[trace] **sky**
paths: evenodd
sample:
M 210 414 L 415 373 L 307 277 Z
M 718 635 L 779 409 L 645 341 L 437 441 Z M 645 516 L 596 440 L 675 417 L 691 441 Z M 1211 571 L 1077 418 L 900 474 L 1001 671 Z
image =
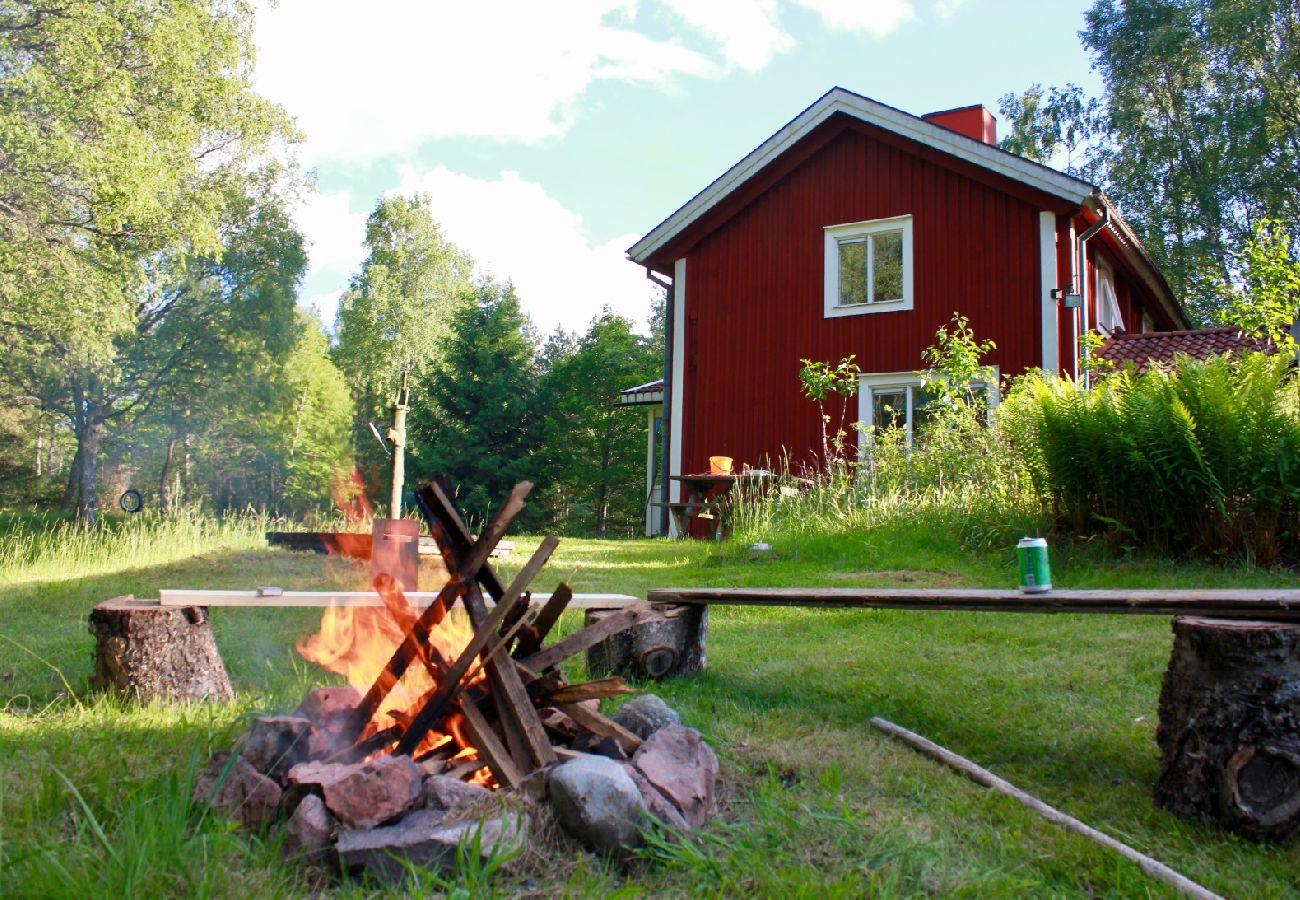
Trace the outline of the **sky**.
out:
M 365 259 L 364 221 L 383 195 L 425 193 L 447 239 L 474 257 L 482 274 L 513 282 L 524 309 L 543 335 L 558 327 L 581 333 L 606 306 L 644 326 L 654 288 L 625 249 L 828 90 L 837 85 L 915 114 L 980 103 L 996 113 L 998 97 L 1031 86 L 1076 83 L 1095 96 L 1101 86 L 1077 37 L 1091 0 L 464 0 L 369 0 L 283 0 L 258 10 L 256 89 L 285 107 L 306 137 L 298 157 L 315 175 L 316 189 L 294 213 L 309 244 L 310 266 L 300 296 L 332 328 L 340 295 Z

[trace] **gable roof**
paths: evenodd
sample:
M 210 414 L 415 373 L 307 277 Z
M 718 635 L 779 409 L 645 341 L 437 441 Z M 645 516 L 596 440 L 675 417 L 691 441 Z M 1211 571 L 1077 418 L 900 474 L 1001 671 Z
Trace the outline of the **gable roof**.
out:
M 1211 356 L 1243 351 L 1269 351 L 1275 348 L 1267 339 L 1249 334 L 1234 326 L 1214 328 L 1133 334 L 1120 333 L 1106 340 L 1098 350 L 1096 356 L 1120 368 L 1131 362 L 1138 374 L 1143 373 L 1154 364 L 1172 365 L 1177 354 L 1185 354 L 1197 359 L 1205 359 Z
M 1079 206 L 1100 203 L 1100 191 L 1095 185 L 947 128 L 839 87 L 835 86 L 629 248 L 627 257 L 644 265 L 652 255 L 832 116 L 842 114 L 899 135 L 999 174 Z

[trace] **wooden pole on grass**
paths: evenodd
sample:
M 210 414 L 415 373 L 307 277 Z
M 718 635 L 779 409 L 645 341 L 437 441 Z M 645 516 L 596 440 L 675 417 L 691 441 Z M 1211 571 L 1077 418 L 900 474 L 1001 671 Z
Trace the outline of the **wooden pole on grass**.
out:
M 926 755 L 941 762 L 972 780 L 1014 799 L 1060 827 L 1089 839 L 1116 852 L 1137 864 L 1145 874 L 1174 888 L 1184 895 L 1202 900 L 1223 900 L 1223 898 L 1154 859 L 1052 807 L 969 760 L 883 718 L 872 717 L 871 725 L 905 742 Z

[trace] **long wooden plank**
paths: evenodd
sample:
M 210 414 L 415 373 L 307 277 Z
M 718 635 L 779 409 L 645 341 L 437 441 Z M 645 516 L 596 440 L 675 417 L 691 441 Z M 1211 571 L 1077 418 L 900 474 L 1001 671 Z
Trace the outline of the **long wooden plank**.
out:
M 472 699 L 462 696 L 460 704 L 460 709 L 465 718 L 465 724 L 468 735 L 501 785 L 516 789 L 522 782 L 524 777 L 510 755 Z
M 655 615 L 650 603 L 642 602 L 625 608 L 609 615 L 552 645 L 521 660 L 521 665 L 534 672 L 541 672 L 611 636 L 650 619 Z
M 508 722 L 512 719 L 517 726 L 535 767 L 539 768 L 556 762 L 555 754 L 540 718 L 517 670 L 506 654 L 502 653 L 487 659 L 484 667 L 492 686 L 503 721 Z M 476 631 L 482 631 L 487 620 L 486 606 L 477 585 L 471 585 L 465 597 L 465 604 Z
M 524 627 L 519 636 L 515 654 L 520 657 L 529 655 L 540 650 L 545 639 L 573 598 L 573 593 L 567 584 L 561 584 L 539 611 L 533 621 Z
M 162 606 L 191 606 L 269 608 L 324 608 L 334 606 L 361 607 L 381 607 L 385 605 L 379 594 L 373 591 L 334 591 L 330 592 L 285 590 L 277 594 L 263 594 L 256 590 L 215 590 L 165 589 L 159 591 L 159 601 Z M 570 609 L 610 609 L 619 608 L 640 602 L 639 598 L 630 595 L 611 593 L 574 594 L 566 607 Z M 420 591 L 416 592 L 404 592 L 404 596 L 413 607 L 424 609 L 438 596 L 438 592 Z M 554 595 L 550 593 L 532 593 L 530 607 L 544 607 Z
M 507 525 L 521 509 L 533 484 L 521 481 L 513 490 L 497 514 L 490 520 L 477 540 L 473 539 L 455 506 L 441 485 L 434 481 L 423 486 L 418 494 L 421 510 L 433 532 L 448 545 L 449 555 L 475 564 L 474 573 L 478 582 L 469 584 L 464 599 L 465 606 L 475 630 L 481 630 L 488 615 L 486 603 L 478 587 L 479 583 L 495 598 L 502 598 L 503 592 L 500 583 L 490 566 L 486 565 L 486 552 L 500 540 Z M 518 739 L 522 738 L 534 766 L 540 767 L 555 763 L 556 757 L 548 737 L 513 661 L 504 652 L 486 659 L 485 669 L 493 689 L 494 698 L 511 751 L 519 763 Z
M 1017 612 L 1179 615 L 1201 615 L 1213 617 L 1300 621 L 1300 589 L 1219 589 L 1061 590 L 1031 594 L 1013 590 L 984 589 L 778 588 L 666 588 L 647 591 L 650 603 L 761 606 L 804 606 L 828 608 L 864 608 Z
M 506 616 L 522 591 L 512 593 L 508 592 L 506 597 L 483 622 L 482 627 L 476 628 L 474 635 L 448 670 L 431 699 L 426 702 L 409 726 L 398 743 L 397 754 L 410 754 L 427 733 L 432 724 L 445 713 L 444 707 L 460 688 L 460 681 L 466 675 L 477 656 L 495 636 L 495 629 Z
M 611 737 L 629 754 L 633 754 L 642 742 L 639 737 L 612 720 L 580 703 L 560 704 L 556 707 L 569 716 L 578 725 L 597 735 Z

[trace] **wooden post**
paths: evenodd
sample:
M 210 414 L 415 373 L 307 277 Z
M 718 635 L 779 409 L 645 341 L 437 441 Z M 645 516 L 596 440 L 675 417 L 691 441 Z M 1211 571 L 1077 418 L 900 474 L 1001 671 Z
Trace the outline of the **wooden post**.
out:
M 1173 620 L 1174 643 L 1160 698 L 1157 740 L 1161 753 L 1156 799 L 1160 805 L 1180 815 L 1209 818 L 1248 836 L 1282 837 L 1300 829 L 1300 625 L 1258 621 L 1235 621 L 1187 617 Z
M 405 417 L 409 407 L 408 374 L 410 368 L 404 368 L 399 392 L 393 408 L 393 423 L 387 434 L 393 446 L 392 477 L 390 489 L 390 519 L 401 519 L 401 498 L 404 482 L 404 450 L 406 439 Z

